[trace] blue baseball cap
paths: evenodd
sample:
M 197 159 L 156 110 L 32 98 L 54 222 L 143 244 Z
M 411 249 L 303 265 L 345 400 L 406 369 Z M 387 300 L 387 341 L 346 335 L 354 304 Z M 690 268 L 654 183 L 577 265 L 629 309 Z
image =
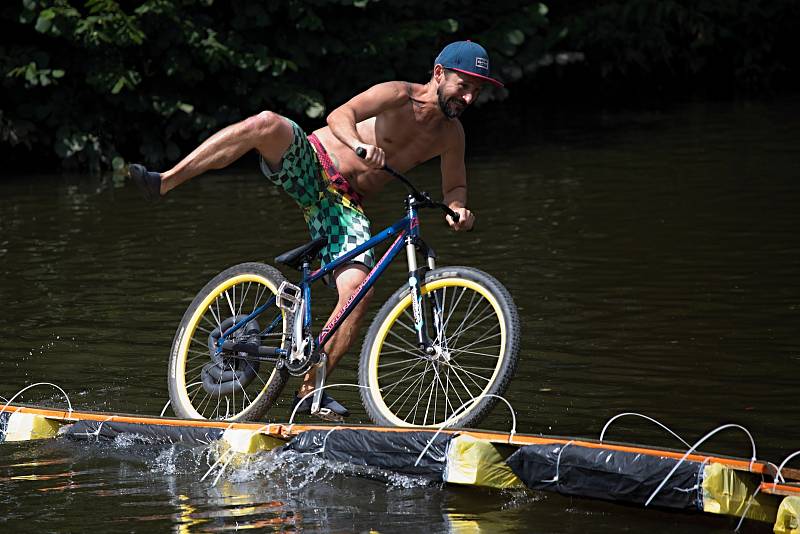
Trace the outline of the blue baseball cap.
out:
M 454 42 L 446 46 L 439 54 L 435 60 L 435 64 L 440 64 L 445 68 L 459 72 L 482 79 L 498 87 L 502 87 L 503 84 L 490 76 L 489 59 L 487 51 L 478 44 L 467 40 Z

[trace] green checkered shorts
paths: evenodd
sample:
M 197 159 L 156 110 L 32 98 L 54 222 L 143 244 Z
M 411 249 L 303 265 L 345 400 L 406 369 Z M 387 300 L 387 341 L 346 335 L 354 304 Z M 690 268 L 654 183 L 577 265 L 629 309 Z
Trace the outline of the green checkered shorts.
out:
M 328 243 L 322 251 L 323 266 L 370 239 L 370 222 L 359 203 L 335 187 L 319 162 L 313 147 L 300 127 L 290 119 L 294 135 L 292 143 L 283 155 L 279 170 L 273 171 L 261 157 L 260 167 L 263 174 L 276 185 L 282 188 L 301 208 L 313 240 L 324 235 L 328 238 Z M 353 259 L 371 268 L 375 265 L 373 250 L 369 250 Z

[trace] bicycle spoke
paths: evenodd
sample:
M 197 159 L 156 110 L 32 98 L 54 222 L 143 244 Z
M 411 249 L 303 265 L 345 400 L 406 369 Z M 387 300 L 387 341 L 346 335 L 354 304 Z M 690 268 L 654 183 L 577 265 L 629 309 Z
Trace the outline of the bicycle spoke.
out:
M 207 360 L 210 359 L 210 354 L 207 348 L 204 350 L 192 349 L 186 352 L 195 355 L 190 358 L 187 358 L 187 362 L 198 359 L 199 358 Z
M 423 360 L 418 360 L 417 363 L 410 365 L 406 367 L 389 372 L 382 375 L 382 379 L 384 380 L 389 376 L 395 375 L 401 373 L 405 371 L 407 372 L 417 366 L 419 363 L 425 361 Z
M 477 351 L 473 351 L 458 349 L 452 349 L 451 352 L 451 358 L 455 358 L 458 355 L 462 354 L 466 354 L 482 356 L 496 359 L 501 356 L 498 354 L 485 353 Z
M 426 406 L 425 413 L 423 420 L 423 427 L 427 422 L 427 420 L 430 407 L 431 400 L 435 387 L 436 365 L 434 362 L 431 366 L 433 373 L 433 380 L 431 381 L 431 385 Z
M 406 422 L 413 409 L 414 415 L 411 421 L 413 425 L 416 421 L 417 410 L 421 401 L 425 395 L 422 390 L 422 387 L 424 383 L 424 374 L 421 378 L 419 385 L 419 391 L 417 395 L 417 401 L 409 412 L 406 418 Z M 427 365 L 426 367 L 425 374 L 427 374 Z M 427 393 L 427 387 L 426 390 Z
M 490 319 L 496 318 L 490 305 L 488 302 L 486 308 L 479 313 L 478 319 L 474 319 L 471 323 L 465 324 L 470 315 L 466 315 L 457 329 L 450 336 L 453 342 L 457 342 L 461 335 L 468 330 L 473 328 L 484 321 Z M 487 309 L 490 311 L 487 315 L 482 315 Z
M 419 357 L 406 359 L 388 363 L 383 363 L 378 365 L 378 368 L 392 366 L 414 361 L 418 361 L 425 360 L 422 356 Z M 386 352 L 382 351 L 381 353 L 382 357 L 386 355 Z M 387 375 L 382 375 L 385 376 Z
M 260 306 L 261 298 L 270 290 L 265 286 L 259 285 L 256 291 L 256 295 L 255 295 L 253 308 L 251 311 L 251 313 Z
M 445 327 L 443 328 L 443 332 L 447 333 L 446 332 L 451 320 L 453 315 L 457 309 L 465 292 L 467 288 L 462 288 L 461 293 L 458 299 L 452 308 L 445 323 Z M 470 297 L 470 301 L 467 305 L 467 312 L 465 313 L 465 317 L 468 316 L 472 308 L 475 299 L 477 295 L 474 292 Z
M 490 371 L 494 371 L 495 367 L 487 367 L 471 366 L 459 365 L 459 368 L 464 369 L 486 370 Z
M 414 380 L 411 386 L 407 387 L 403 392 L 398 395 L 398 398 L 402 397 L 416 382 L 418 378 L 424 375 L 427 371 L 427 367 L 429 362 L 426 362 L 426 367 L 420 372 L 415 375 L 408 377 L 405 376 L 399 380 L 388 390 L 384 393 L 384 397 L 390 395 L 393 390 L 400 384 L 408 380 Z M 412 370 L 414 369 L 410 369 L 409 372 Z
M 458 407 L 462 406 L 464 403 L 464 401 L 459 394 L 457 386 L 454 383 L 452 389 L 458 399 Z M 452 383 L 450 379 L 451 366 L 450 368 L 448 365 L 448 368 L 446 372 L 447 382 L 448 380 L 448 385 Z M 457 408 L 455 408 L 454 410 L 453 408 L 453 413 L 454 413 Z
M 453 314 L 458 307 L 465 293 L 467 288 L 463 287 L 456 300 L 453 304 L 447 317 L 444 322 L 444 324 L 442 328 L 442 332 L 445 333 L 449 324 L 451 318 Z M 475 296 L 474 293 L 471 297 L 472 300 L 474 300 Z
M 204 333 L 208 335 L 211 335 L 213 329 L 209 329 L 204 327 L 200 325 L 198 325 L 196 329 L 196 331 L 199 331 Z M 205 321 L 210 323 L 211 322 L 204 318 Z
M 185 372 L 186 375 L 190 375 L 194 373 L 196 371 L 203 368 L 204 366 L 208 364 L 208 361 L 205 362 L 197 365 Z
M 219 303 L 220 299 L 218 296 L 213 302 L 214 310 L 210 306 L 209 311 L 211 312 L 212 316 L 216 323 L 215 327 L 221 329 L 221 315 L 219 307 Z
M 489 350 L 496 349 L 500 349 L 503 345 L 499 343 L 490 345 L 480 346 L 474 346 L 478 343 L 481 343 L 486 341 L 491 338 L 481 338 L 472 343 L 469 344 L 469 348 L 470 348 L 474 351 Z M 464 348 L 453 348 L 450 352 L 455 352 L 465 350 Z M 499 333 L 492 336 L 493 337 L 498 337 Z M 467 348 L 467 345 L 463 346 Z
M 252 282 L 248 282 L 246 288 L 244 289 L 244 293 L 241 298 L 241 300 L 237 314 L 237 315 L 241 315 L 242 313 L 243 308 L 247 298 L 247 296 L 252 285 Z
M 469 388 L 464 382 L 461 378 L 461 377 L 454 369 L 452 365 L 450 369 L 453 369 L 454 374 L 458 381 L 466 392 L 467 396 L 467 401 L 463 401 L 468 402 L 468 399 L 472 399 L 472 398 L 476 397 Z M 463 406 L 463 402 L 462 403 Z
M 410 353 L 412 352 L 407 349 L 402 349 L 398 348 L 397 350 L 381 350 L 381 356 L 382 358 L 390 355 L 405 354 L 412 354 Z M 388 346 L 388 344 L 383 344 Z
M 476 377 L 486 382 L 490 382 L 490 378 L 486 378 L 476 373 L 471 372 L 464 369 L 456 363 L 452 362 L 455 364 L 450 366 L 455 370 L 456 368 L 464 373 L 473 383 L 476 386 L 482 390 L 486 386 L 482 386 L 477 383 L 473 377 Z
M 493 311 L 490 304 L 486 304 L 488 305 L 478 314 L 476 318 L 473 318 L 471 322 L 467 324 L 462 324 L 458 330 L 454 331 L 451 337 L 457 338 L 488 320 L 496 320 L 497 318 Z M 499 324 L 492 324 L 489 328 L 499 327 Z
M 406 344 L 410 346 L 412 350 L 387 342 L 384 342 L 384 346 L 388 346 L 388 347 L 405 354 L 420 354 L 420 349 L 416 345 L 412 345 L 406 341 Z M 382 350 L 381 354 L 383 355 L 385 354 Z
M 497 333 L 487 337 L 480 337 L 475 341 L 461 347 L 457 349 L 451 349 L 454 351 L 462 351 L 472 347 L 478 343 L 491 339 L 495 338 L 502 335 L 502 332 L 497 332 Z M 491 328 L 483 333 L 484 334 L 488 333 L 489 330 L 494 329 L 492 328 Z
M 424 381 L 424 376 L 427 371 L 427 367 L 429 362 L 426 362 L 426 367 L 419 373 L 408 378 L 411 379 L 417 377 L 403 392 L 398 395 L 396 400 L 391 404 L 390 408 L 408 392 L 412 388 L 416 387 L 417 383 Z M 398 381 L 387 393 L 387 396 L 399 383 Z M 405 404 L 405 400 L 400 407 L 401 410 Z
M 418 348 L 416 344 L 408 341 L 408 340 L 397 333 L 389 330 L 389 334 L 402 341 L 410 347 L 416 350 L 418 350 Z M 398 347 L 394 347 L 392 348 L 396 348 Z
M 439 385 L 444 393 L 444 387 L 440 376 L 440 372 L 436 363 L 432 367 L 434 372 L 433 381 L 434 386 Z M 436 414 L 438 411 L 437 404 L 438 406 L 438 398 L 439 388 L 436 388 L 434 395 L 433 420 L 434 424 L 436 421 Z M 446 414 L 446 407 L 445 409 L 445 416 Z
M 416 332 L 413 327 L 409 326 L 398 318 L 395 324 L 401 326 L 410 332 L 416 337 Z M 411 324 L 414 324 L 415 322 L 412 315 L 406 310 L 403 315 L 409 320 Z
M 221 400 L 221 396 L 219 392 L 217 392 L 216 395 L 217 403 L 216 401 L 216 406 L 212 414 L 217 415 L 219 414 L 219 409 Z M 221 385 L 221 376 L 216 385 L 219 386 Z M 218 417 L 213 417 L 216 418 Z

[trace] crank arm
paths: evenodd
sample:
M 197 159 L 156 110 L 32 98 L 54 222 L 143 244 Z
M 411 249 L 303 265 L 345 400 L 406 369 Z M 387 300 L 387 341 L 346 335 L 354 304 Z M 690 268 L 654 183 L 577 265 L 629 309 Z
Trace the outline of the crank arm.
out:
M 326 418 L 320 414 L 324 410 L 330 412 L 330 410 L 320 408 L 323 390 L 325 384 L 327 357 L 325 353 L 319 352 L 319 360 L 316 364 L 315 387 L 315 391 L 312 398 L 311 414 Z

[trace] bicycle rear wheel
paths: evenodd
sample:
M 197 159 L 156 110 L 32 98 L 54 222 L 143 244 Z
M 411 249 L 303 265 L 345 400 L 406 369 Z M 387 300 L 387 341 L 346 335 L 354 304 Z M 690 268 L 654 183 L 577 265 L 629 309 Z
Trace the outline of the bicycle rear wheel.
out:
M 429 271 L 421 288 L 423 308 L 434 353 L 429 355 L 418 347 L 410 291 L 407 286 L 400 289 L 384 304 L 369 329 L 361 353 L 359 379 L 362 399 L 369 416 L 376 424 L 396 426 L 474 426 L 492 409 L 498 399 L 486 395 L 503 395 L 516 368 L 520 334 L 518 313 L 509 292 L 495 279 L 482 271 L 466 267 L 448 267 Z
M 274 297 L 284 277 L 275 268 L 259 263 L 243 263 L 227 269 L 216 276 L 198 293 L 184 315 L 174 338 L 170 355 L 168 378 L 169 393 L 174 412 L 179 417 L 196 419 L 257 420 L 265 413 L 281 392 L 288 378 L 288 373 L 271 363 L 248 360 L 246 354 L 216 354 L 216 344 L 222 333 Z M 232 335 L 232 341 L 241 341 L 282 348 L 287 341 L 287 318 L 284 311 L 269 305 L 266 310 Z

